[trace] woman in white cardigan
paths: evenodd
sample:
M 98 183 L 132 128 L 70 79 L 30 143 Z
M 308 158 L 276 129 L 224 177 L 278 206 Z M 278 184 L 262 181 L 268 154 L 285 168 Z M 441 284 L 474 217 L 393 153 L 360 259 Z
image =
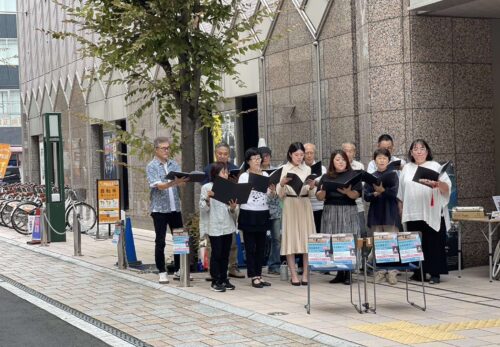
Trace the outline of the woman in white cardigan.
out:
M 446 243 L 446 232 L 450 227 L 450 220 L 447 206 L 449 201 L 451 188 L 451 181 L 446 173 L 442 174 L 437 181 L 422 179 L 418 182 L 412 181 L 416 171 L 419 166 L 439 172 L 441 167 L 439 163 L 433 160 L 431 149 L 425 140 L 417 139 L 411 144 L 408 155 L 409 161 L 403 168 L 400 178 L 398 197 L 402 221 L 408 231 L 420 231 L 422 235 L 422 248 L 424 255 L 424 275 L 430 274 L 430 284 L 436 284 L 440 282 L 440 274 L 448 274 L 445 249 Z M 418 272 L 411 277 L 415 280 L 421 280 Z
M 226 204 L 211 198 L 215 195 L 212 190 L 213 182 L 213 178 L 218 176 L 227 179 L 229 174 L 227 168 L 227 164 L 222 162 L 212 163 L 210 175 L 212 181 L 204 185 L 201 189 L 199 206 L 200 210 L 200 238 L 208 235 L 212 249 L 210 260 L 210 273 L 212 280 L 211 289 L 218 292 L 223 292 L 227 290 L 234 290 L 235 286 L 230 283 L 227 276 L 229 256 L 233 234 L 237 230 L 236 223 L 238 208 L 237 201 L 230 201 Z

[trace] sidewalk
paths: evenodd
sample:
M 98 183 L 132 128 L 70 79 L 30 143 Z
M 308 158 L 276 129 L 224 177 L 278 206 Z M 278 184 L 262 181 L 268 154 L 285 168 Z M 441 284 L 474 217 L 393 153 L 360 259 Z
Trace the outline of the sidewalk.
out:
M 193 287 L 181 288 L 173 281 L 168 285 L 158 285 L 156 274 L 143 274 L 130 270 L 120 271 L 115 268 L 116 248 L 110 240 L 96 241 L 86 235 L 82 235 L 82 257 L 73 257 L 72 233 L 67 233 L 67 243 L 54 243 L 47 247 L 25 245 L 27 238 L 9 229 L 0 228 L 0 257 L 3 265 L 0 274 L 46 295 L 153 345 L 177 345 L 194 342 L 199 346 L 225 344 L 250 345 L 333 345 L 398 346 L 404 345 L 427 346 L 495 346 L 500 344 L 500 300 L 498 296 L 500 282 L 489 283 L 486 267 L 466 269 L 460 280 L 455 273 L 443 277 L 443 282 L 437 286 L 427 286 L 427 312 L 422 312 L 407 304 L 403 282 L 394 287 L 385 284 L 377 287 L 377 314 L 358 314 L 350 304 L 349 287 L 341 284 L 333 285 L 327 282 L 333 277 L 316 273 L 312 275 L 312 304 L 311 315 L 307 315 L 304 308 L 306 301 L 306 287 L 294 287 L 275 276 L 266 277 L 273 287 L 261 289 L 251 288 L 249 279 L 231 280 L 237 287 L 234 292 L 216 293 L 209 290 L 209 283 L 204 280 L 206 273 L 194 274 Z M 145 263 L 153 263 L 154 232 L 145 230 L 134 229 L 137 257 Z M 415 292 L 410 292 L 411 298 L 418 304 L 422 298 Z M 189 329 L 189 333 L 180 331 Z

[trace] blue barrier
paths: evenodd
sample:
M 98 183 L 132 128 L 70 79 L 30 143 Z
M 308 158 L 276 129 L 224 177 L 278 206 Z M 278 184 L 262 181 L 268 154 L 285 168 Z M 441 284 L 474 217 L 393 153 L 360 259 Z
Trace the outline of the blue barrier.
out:
M 140 265 L 142 264 L 142 262 L 137 260 L 134 239 L 132 230 L 132 226 L 130 217 L 126 217 L 125 230 L 125 244 L 127 260 L 129 266 Z

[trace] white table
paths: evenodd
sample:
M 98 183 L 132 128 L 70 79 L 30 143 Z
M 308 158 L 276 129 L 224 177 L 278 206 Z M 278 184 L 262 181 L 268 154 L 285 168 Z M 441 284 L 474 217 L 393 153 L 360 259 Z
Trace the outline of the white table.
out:
M 452 220 L 458 224 L 458 261 L 459 279 L 461 276 L 461 257 L 462 253 L 461 236 L 462 233 L 461 222 L 470 222 L 483 223 L 480 230 L 483 235 L 488 243 L 489 270 L 489 279 L 492 283 L 493 254 L 492 247 L 492 237 L 497 230 L 500 224 L 500 219 L 490 219 L 486 216 L 481 218 L 453 218 Z

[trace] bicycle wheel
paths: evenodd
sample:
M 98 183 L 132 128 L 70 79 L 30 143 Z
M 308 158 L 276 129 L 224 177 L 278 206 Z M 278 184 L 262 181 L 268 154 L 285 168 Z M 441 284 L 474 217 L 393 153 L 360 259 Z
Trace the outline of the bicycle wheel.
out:
M 492 277 L 496 280 L 500 280 L 500 241 L 499 241 L 496 246 L 494 253 L 492 267 Z
M 17 206 L 12 213 L 11 218 L 11 223 L 14 229 L 19 233 L 23 235 L 28 235 L 32 233 L 28 229 L 28 216 L 34 215 L 36 210 L 39 206 L 33 202 L 25 202 L 27 203 L 22 203 Z
M 0 216 L 3 224 L 8 227 L 12 227 L 11 222 L 11 215 L 14 210 L 20 202 L 18 201 L 11 201 L 4 205 L 4 206 L 1 211 Z
M 79 202 L 74 204 L 77 212 L 80 216 L 81 233 L 85 233 L 90 230 L 95 226 L 97 218 L 96 217 L 96 212 L 94 208 L 90 205 L 84 202 Z M 66 220 L 66 224 L 72 231 L 73 225 L 73 205 L 70 205 L 66 211 L 65 220 Z

